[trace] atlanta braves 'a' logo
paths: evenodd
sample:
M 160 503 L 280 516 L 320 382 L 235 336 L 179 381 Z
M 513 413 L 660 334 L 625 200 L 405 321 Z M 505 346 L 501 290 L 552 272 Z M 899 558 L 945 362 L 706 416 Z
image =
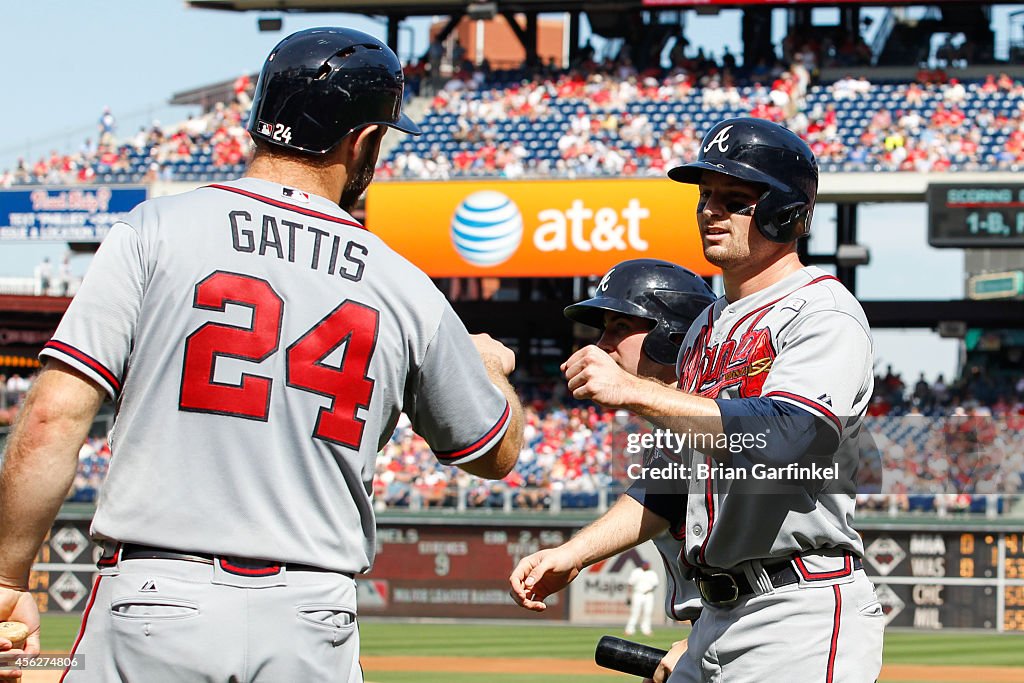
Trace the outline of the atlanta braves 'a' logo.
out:
M 725 143 L 729 140 L 729 132 L 734 126 L 730 125 L 721 129 L 716 135 L 708 144 L 704 146 L 703 150 L 706 154 L 713 147 L 717 145 L 720 152 L 724 154 L 728 152 L 729 148 Z
M 617 268 L 612 267 L 604 276 L 600 282 L 597 288 L 599 292 L 603 292 L 607 290 L 609 281 L 612 274 Z
M 737 339 L 731 339 L 707 348 L 705 343 L 708 331 L 706 327 L 702 329 L 694 343 L 685 351 L 680 367 L 680 388 L 688 392 L 711 398 L 718 397 L 724 390 L 738 386 L 740 398 L 760 397 L 765 382 L 777 353 L 774 348 L 770 329 L 766 327 L 756 328 L 752 325 Z

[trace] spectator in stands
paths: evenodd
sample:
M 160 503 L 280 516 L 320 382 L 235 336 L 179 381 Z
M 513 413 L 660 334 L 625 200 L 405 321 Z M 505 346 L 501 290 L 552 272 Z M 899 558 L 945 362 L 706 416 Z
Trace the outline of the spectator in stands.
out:
M 116 120 L 109 106 L 105 106 L 98 122 L 99 138 L 99 142 L 112 141 L 116 129 Z
M 439 88 L 441 84 L 442 72 L 442 63 L 445 51 L 442 42 L 436 39 L 432 39 L 429 44 L 427 54 L 427 59 L 429 67 L 429 73 L 433 89 Z
M 73 278 L 72 274 L 69 254 L 64 254 L 59 268 L 57 280 L 57 290 L 59 296 L 69 296 L 72 292 L 72 282 Z
M 36 266 L 34 275 L 35 277 L 35 293 L 38 295 L 48 295 L 51 288 L 52 266 L 48 257 L 44 257 L 41 263 Z
M 251 106 L 253 86 L 249 74 L 243 74 L 236 78 L 233 84 L 233 90 L 236 102 L 244 109 L 248 109 Z

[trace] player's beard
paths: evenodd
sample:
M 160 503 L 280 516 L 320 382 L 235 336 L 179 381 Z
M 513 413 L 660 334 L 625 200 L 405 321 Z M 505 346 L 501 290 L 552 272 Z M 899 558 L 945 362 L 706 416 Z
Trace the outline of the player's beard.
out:
M 365 191 L 374 178 L 375 169 L 380 143 L 385 131 L 381 128 L 372 133 L 370 138 L 366 138 L 366 143 L 363 147 L 363 153 L 358 168 L 347 180 L 338 202 L 339 206 L 347 212 L 351 213 L 360 197 Z
M 374 160 L 368 159 L 364 159 L 359 169 L 347 181 L 338 202 L 339 206 L 347 212 L 351 213 L 360 197 L 372 181 L 374 176 L 375 166 Z
M 738 239 L 735 231 L 730 231 L 725 240 L 717 240 L 713 242 L 703 239 L 703 251 L 705 259 L 710 263 L 720 268 L 727 268 L 734 265 L 743 263 L 750 255 L 750 250 L 745 240 Z

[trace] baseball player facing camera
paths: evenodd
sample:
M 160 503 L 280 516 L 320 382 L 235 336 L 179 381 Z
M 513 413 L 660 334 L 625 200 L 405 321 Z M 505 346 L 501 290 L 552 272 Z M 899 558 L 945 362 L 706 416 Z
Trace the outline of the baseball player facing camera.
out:
M 248 125 L 257 149 L 245 178 L 145 202 L 111 229 L 52 341 L 41 354 L 46 363 L 19 416 L 0 475 L 0 620 L 22 620 L 33 630 L 24 651 L 39 652 L 39 617 L 27 586 L 31 563 L 68 490 L 85 435 L 104 397 L 118 401 L 110 468 L 91 529 L 105 550 L 73 652 L 87 654 L 85 669 L 66 672 L 66 681 L 360 681 L 355 574 L 367 571 L 374 558 L 375 523 L 370 493 L 376 454 L 390 437 L 403 410 L 442 462 L 487 478 L 502 478 L 513 468 L 522 444 L 522 411 L 506 377 L 514 368 L 513 352 L 486 335 L 472 337 L 428 277 L 356 222 L 347 211 L 371 181 L 381 139 L 389 127 L 417 135 L 417 126 L 402 113 L 403 69 L 393 52 L 372 36 L 345 28 L 315 28 L 292 34 L 274 47 L 261 72 Z
M 675 363 L 683 337 L 693 322 L 716 298 L 709 286 L 697 275 L 678 265 L 655 259 L 635 259 L 616 264 L 602 278 L 593 297 L 567 307 L 564 315 L 576 322 L 603 330 L 596 345 L 624 370 L 633 375 L 650 378 L 667 385 L 676 383 Z M 543 609 L 538 602 L 526 598 L 524 582 L 528 576 L 544 576 L 543 595 L 565 588 L 583 567 L 651 538 L 662 558 L 668 580 L 665 609 L 671 620 L 686 621 L 698 618 L 701 606 L 695 584 L 686 577 L 678 560 L 683 544 L 665 529 L 657 534 L 656 527 L 667 527 L 663 520 L 631 496 L 621 496 L 607 513 L 561 547 L 540 551 L 523 559 L 510 576 L 512 598 L 528 609 Z M 681 640 L 668 654 L 655 680 L 662 683 L 687 644 Z M 614 550 L 581 564 L 576 559 L 591 542 L 606 546 L 617 543 Z M 643 540 L 624 534 L 621 541 L 607 538 L 605 534 L 637 526 L 644 527 Z M 652 468 L 667 462 L 658 450 L 644 453 L 644 462 Z M 631 609 L 638 616 L 641 605 L 633 604 Z M 627 538 L 635 538 L 637 543 L 628 543 Z
M 562 367 L 573 395 L 612 408 L 629 410 L 676 434 L 700 433 L 729 440 L 754 424 L 773 430 L 770 438 L 745 447 L 738 455 L 714 446 L 691 450 L 688 465 L 727 475 L 679 478 L 679 495 L 649 495 L 646 488 L 632 487 L 628 493 L 644 512 L 590 527 L 586 543 L 568 542 L 571 550 L 513 575 L 513 595 L 527 609 L 542 610 L 544 597 L 561 588 L 585 566 L 670 528 L 683 545 L 680 561 L 701 592 L 703 610 L 690 635 L 687 650 L 673 668 L 669 683 L 789 683 L 794 680 L 863 683 L 875 680 L 880 670 L 884 615 L 862 567 L 863 544 L 851 524 L 854 510 L 856 462 L 838 460 L 833 480 L 820 487 L 803 480 L 763 482 L 749 475 L 756 469 L 779 477 L 810 455 L 854 453 L 873 384 L 871 332 L 859 303 L 831 274 L 799 263 L 795 241 L 809 232 L 819 176 L 812 152 L 798 136 L 778 125 L 757 119 L 739 118 L 718 122 L 703 139 L 697 161 L 669 171 L 671 179 L 700 186 L 697 217 L 705 258 L 722 269 L 725 293 L 694 322 L 682 343 L 678 362 L 679 390 L 626 373 L 604 350 L 591 345 L 576 352 Z

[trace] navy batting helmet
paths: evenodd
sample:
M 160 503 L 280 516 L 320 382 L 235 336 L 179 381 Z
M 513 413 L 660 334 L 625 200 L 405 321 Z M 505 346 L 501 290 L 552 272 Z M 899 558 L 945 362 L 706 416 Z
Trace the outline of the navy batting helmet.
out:
M 351 132 L 370 125 L 386 125 L 411 134 L 420 134 L 420 128 L 401 111 L 404 78 L 400 61 L 391 49 L 373 36 L 352 29 L 324 27 L 303 30 L 286 37 L 270 53 L 261 71 L 254 95 L 248 127 L 251 136 L 293 150 L 316 154 L 326 153 Z
M 756 225 L 763 237 L 775 242 L 786 243 L 808 234 L 818 185 L 818 168 L 812 151 L 798 135 L 776 123 L 754 118 L 731 118 L 718 123 L 704 138 L 696 161 L 670 170 L 667 175 L 674 181 L 698 185 L 703 171 L 713 171 L 763 186 L 765 190 L 753 211 Z
M 687 269 L 669 262 L 655 259 L 636 259 L 622 262 L 610 269 L 601 280 L 594 297 L 566 307 L 563 312 L 567 318 L 591 327 L 604 328 L 604 312 L 612 311 L 653 321 L 655 325 L 643 342 L 642 350 L 651 360 L 664 365 L 674 365 L 683 337 L 693 321 L 716 297 L 702 278 Z

